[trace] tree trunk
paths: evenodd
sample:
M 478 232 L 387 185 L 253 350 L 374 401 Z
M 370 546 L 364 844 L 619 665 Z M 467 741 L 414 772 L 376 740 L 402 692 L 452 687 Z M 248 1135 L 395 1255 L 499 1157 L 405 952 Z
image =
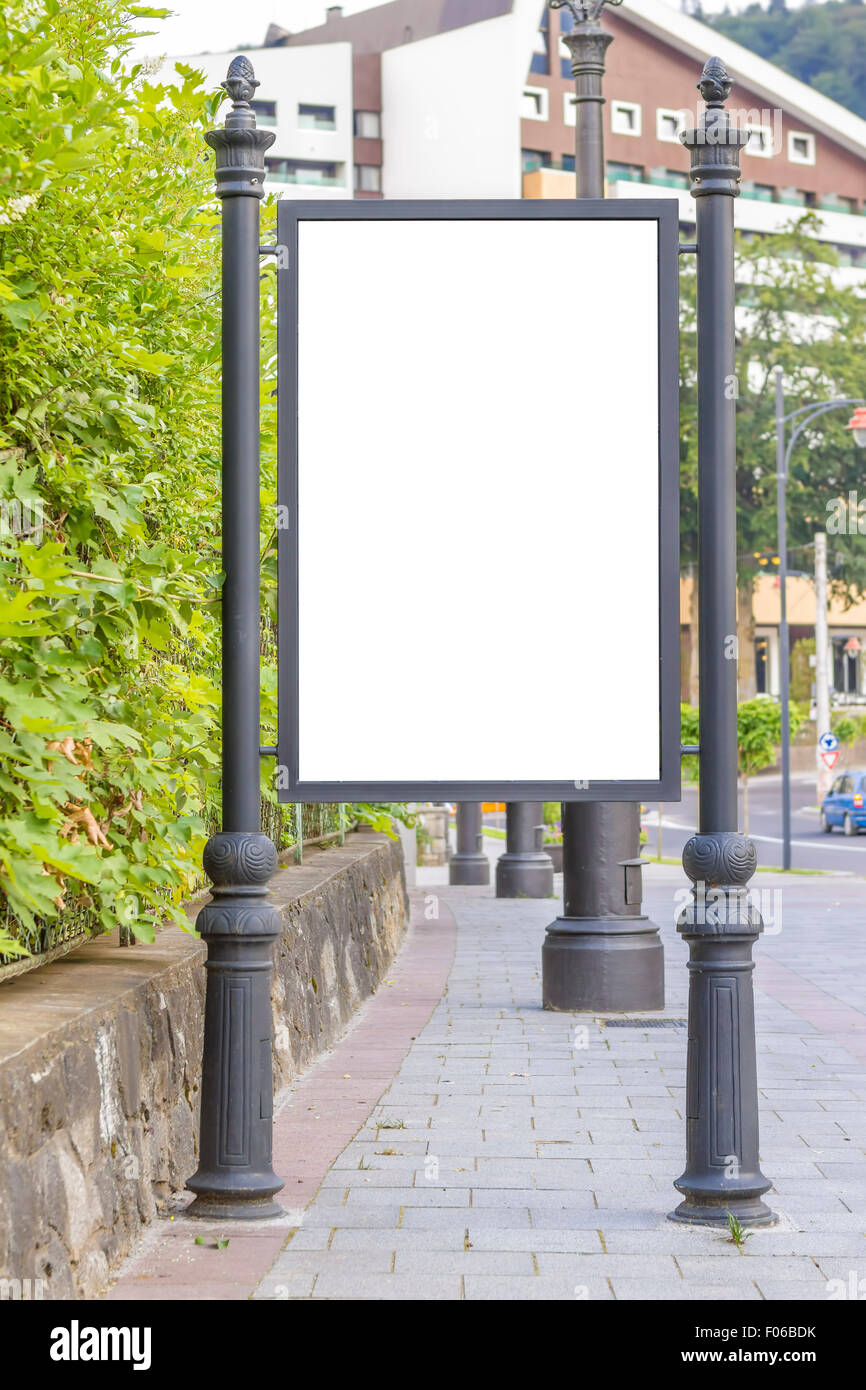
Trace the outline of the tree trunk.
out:
M 754 578 L 750 575 L 738 579 L 737 602 L 738 696 L 740 701 L 749 700 L 757 695 L 755 650 L 755 628 L 753 612 L 753 596 Z

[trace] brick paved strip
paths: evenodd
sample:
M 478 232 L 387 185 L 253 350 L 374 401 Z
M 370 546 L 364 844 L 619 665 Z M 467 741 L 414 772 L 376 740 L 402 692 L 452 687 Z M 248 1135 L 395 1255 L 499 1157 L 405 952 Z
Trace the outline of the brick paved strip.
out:
M 778 1002 L 790 1008 L 802 1018 L 812 1024 L 819 1033 L 829 1036 L 855 1056 L 866 1059 L 866 1015 L 818 987 L 768 954 L 764 954 L 760 962 L 759 987 Z M 780 1109 L 791 1108 L 781 1104 Z
M 438 920 L 425 920 L 423 898 L 413 895 L 410 931 L 385 983 L 360 1011 L 355 1023 L 330 1053 L 319 1060 L 275 1101 L 274 1168 L 286 1185 L 278 1198 L 288 1213 L 286 1218 L 273 1222 L 211 1223 L 185 1220 L 182 1215 L 155 1223 L 106 1296 L 110 1301 L 195 1299 L 246 1300 L 268 1272 L 336 1159 L 372 1113 L 443 994 L 454 956 L 455 919 L 440 897 Z M 313 1276 L 301 1275 L 290 1296 L 308 1295 Z M 229 1247 L 220 1250 L 215 1242 L 228 1237 Z M 195 1245 L 196 1237 L 204 1238 L 206 1245 Z

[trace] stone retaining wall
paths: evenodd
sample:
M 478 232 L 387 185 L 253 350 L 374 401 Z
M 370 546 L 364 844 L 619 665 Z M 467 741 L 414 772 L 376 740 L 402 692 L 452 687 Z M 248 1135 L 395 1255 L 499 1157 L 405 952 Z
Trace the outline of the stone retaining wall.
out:
M 154 945 L 120 949 L 115 935 L 99 938 L 66 957 L 0 986 L 0 1279 L 44 1281 L 30 1288 L 50 1299 L 96 1297 L 141 1230 L 184 1184 L 196 1167 L 204 991 L 204 944 L 177 928 L 160 933 Z M 350 835 L 344 847 L 308 852 L 303 866 L 283 865 L 271 886 L 285 926 L 275 948 L 274 1003 L 275 1089 L 283 1087 L 342 1033 L 358 1006 L 377 989 L 403 939 L 408 917 L 401 848 L 380 836 Z

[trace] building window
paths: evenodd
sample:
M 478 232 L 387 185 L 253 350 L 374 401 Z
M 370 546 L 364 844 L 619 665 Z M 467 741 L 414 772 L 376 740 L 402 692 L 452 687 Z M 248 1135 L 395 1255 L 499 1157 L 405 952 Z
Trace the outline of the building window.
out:
M 344 166 L 331 162 L 273 158 L 265 158 L 265 165 L 268 179 L 288 184 L 345 187 Z
M 756 690 L 758 694 L 769 694 L 768 681 L 769 672 L 768 667 L 768 640 L 766 636 L 761 636 L 754 639 Z
M 561 71 L 562 77 L 567 79 L 572 77 L 571 64 L 572 64 L 571 51 L 560 37 L 558 46 L 559 50 Z M 574 27 L 574 17 L 570 11 L 562 8 L 559 12 L 560 34 L 570 33 Z
M 680 189 L 689 189 L 689 178 L 683 171 L 660 167 L 649 169 L 649 184 Z
M 858 213 L 858 204 L 857 199 L 835 194 L 827 194 L 820 197 L 820 206 L 822 210 L 854 214 Z
M 354 135 L 360 138 L 381 139 L 381 113 L 376 111 L 354 111 Z
M 789 161 L 797 164 L 814 165 L 816 161 L 816 143 L 814 135 L 809 133 L 789 130 L 787 140 Z
M 335 107 L 306 104 L 301 103 L 298 107 L 298 126 L 305 129 L 322 130 L 336 130 L 336 114 Z
M 638 104 L 614 100 L 611 104 L 611 133 L 636 136 L 640 136 L 642 132 L 642 119 L 641 106 Z
M 551 156 L 549 152 L 543 152 L 527 149 L 522 149 L 522 164 L 524 173 L 531 173 L 543 167 L 550 167 L 551 161 Z
M 521 106 L 521 116 L 524 118 L 547 121 L 548 117 L 548 94 L 545 88 L 526 87 L 523 92 Z
M 833 685 L 836 693 L 845 694 L 855 694 L 859 692 L 860 684 L 859 656 L 862 648 L 859 638 L 855 636 L 834 636 L 832 640 L 833 660 Z
M 573 127 L 576 125 L 576 98 L 572 93 L 566 92 L 563 96 L 563 122 L 566 126 Z
M 374 165 L 355 165 L 355 176 L 354 187 L 356 192 L 381 193 L 381 167 Z
M 656 113 L 657 139 L 664 142 L 680 143 L 680 133 L 685 127 L 685 114 L 681 111 L 664 108 L 658 108 Z
M 561 164 L 562 170 L 566 172 L 575 172 L 575 155 L 563 155 L 562 157 Z
M 608 161 L 606 165 L 606 179 L 611 183 L 620 181 L 645 182 L 645 171 L 643 166 Z
M 766 158 L 772 157 L 774 153 L 774 137 L 772 127 L 748 123 L 745 127 L 750 137 L 744 150 L 744 154 Z
M 541 26 L 536 35 L 536 39 L 530 67 L 531 72 L 545 75 L 549 74 L 548 27 L 548 17 L 546 11 L 542 19 Z
M 276 105 L 276 101 L 256 100 L 252 100 L 249 104 L 256 117 L 257 124 L 261 126 L 276 126 L 277 122 Z

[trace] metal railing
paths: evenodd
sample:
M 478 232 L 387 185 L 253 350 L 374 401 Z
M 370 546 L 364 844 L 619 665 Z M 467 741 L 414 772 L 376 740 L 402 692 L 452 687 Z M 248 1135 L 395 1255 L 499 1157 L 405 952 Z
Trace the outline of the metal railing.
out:
M 24 957 L 8 957 L 0 953 L 0 983 L 55 960 L 103 933 L 96 914 L 89 908 L 71 906 L 55 919 L 37 921 L 30 929 L 7 911 L 0 924 L 31 953 Z M 262 827 L 281 852 L 290 851 L 296 864 L 303 863 L 304 848 L 344 843 L 346 832 L 355 825 L 350 823 L 347 803 L 281 804 L 262 801 Z M 118 923 L 118 945 L 131 947 L 136 941 L 130 926 Z M 190 894 L 200 891 L 206 882 L 203 875 Z

